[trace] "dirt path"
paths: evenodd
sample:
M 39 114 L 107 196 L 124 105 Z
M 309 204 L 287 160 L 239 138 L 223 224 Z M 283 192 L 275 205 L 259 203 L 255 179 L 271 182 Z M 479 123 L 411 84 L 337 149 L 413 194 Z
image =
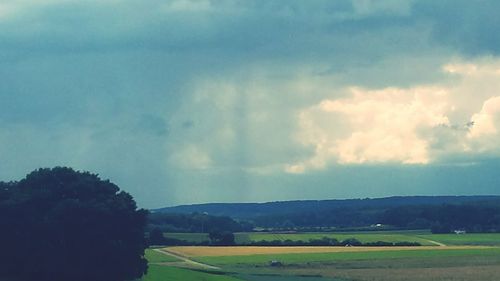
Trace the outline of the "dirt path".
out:
M 444 247 L 447 246 L 447 245 L 440 242 L 439 242 L 425 238 L 419 237 L 417 237 L 424 240 L 430 243 L 434 244 L 438 246 Z
M 174 252 L 168 251 L 168 249 L 154 249 L 154 251 L 155 251 L 162 254 L 171 256 L 180 260 L 190 267 L 212 270 L 220 270 L 220 268 L 206 264 L 197 262 L 190 259 L 184 256 Z

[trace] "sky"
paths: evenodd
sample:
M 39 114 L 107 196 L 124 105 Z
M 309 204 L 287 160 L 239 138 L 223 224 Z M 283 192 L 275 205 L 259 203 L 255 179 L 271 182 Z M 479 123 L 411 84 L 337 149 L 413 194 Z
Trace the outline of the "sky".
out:
M 401 195 L 469 195 L 500 194 L 500 16 L 500 1 L 435 0 L 319 0 L 303 1 L 149 0 L 1 0 L 0 8 L 0 181 L 19 180 L 32 170 L 42 167 L 66 166 L 99 174 L 133 195 L 140 207 L 150 208 L 205 202 L 259 202 L 299 199 L 332 199 L 378 197 Z

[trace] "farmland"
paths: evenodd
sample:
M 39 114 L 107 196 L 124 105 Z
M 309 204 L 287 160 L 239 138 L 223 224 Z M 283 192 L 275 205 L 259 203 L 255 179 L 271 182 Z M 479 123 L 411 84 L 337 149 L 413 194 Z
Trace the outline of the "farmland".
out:
M 260 240 L 269 241 L 277 240 L 282 241 L 288 240 L 295 241 L 308 241 L 314 239 L 320 239 L 324 237 L 334 238 L 340 241 L 347 239 L 354 238 L 361 242 L 366 243 L 381 241 L 390 242 L 417 242 L 423 245 L 432 245 L 434 244 L 425 239 L 416 236 L 414 232 L 373 232 L 367 233 L 345 232 L 335 233 L 328 232 L 324 233 L 241 233 L 237 235 L 237 242 L 262 241 Z
M 236 244 L 246 244 L 251 242 L 266 241 L 284 241 L 288 240 L 293 241 L 302 241 L 306 242 L 312 239 L 320 239 L 324 237 L 334 238 L 340 241 L 351 238 L 354 238 L 364 243 L 381 241 L 390 242 L 417 242 L 423 245 L 431 246 L 437 244 L 430 241 L 433 237 L 429 232 L 423 231 L 383 231 L 377 232 L 332 232 L 298 233 L 277 233 L 265 232 L 259 233 L 253 232 L 239 233 L 235 233 L 235 238 Z M 202 233 L 165 233 L 165 237 L 189 241 L 189 242 L 198 243 L 209 240 L 208 234 Z
M 218 266 L 230 272 L 237 272 L 241 278 L 255 277 L 264 275 L 283 276 L 303 276 L 329 278 L 336 280 L 413 280 L 417 281 L 442 280 L 497 280 L 495 276 L 500 272 L 500 248 L 494 247 L 481 247 L 468 246 L 464 247 L 448 247 L 380 248 L 373 248 L 356 247 L 348 248 L 334 247 L 328 252 L 313 252 L 315 247 L 300 247 L 294 248 L 282 247 L 258 249 L 258 247 L 248 247 L 216 248 L 209 251 L 203 247 L 195 247 L 189 250 L 175 248 L 170 250 L 184 250 L 186 255 L 191 255 L 194 260 Z M 278 260 L 284 264 L 280 267 L 269 267 L 269 261 Z M 248 280 L 261 280 L 249 278 Z
M 141 281 L 183 281 L 187 280 L 220 281 L 232 281 L 241 280 L 230 276 L 225 276 L 223 272 L 208 272 L 202 271 L 196 268 L 189 268 L 189 266 L 183 263 L 178 259 L 170 255 L 165 254 L 155 249 L 146 249 L 145 256 L 149 264 L 148 273 L 143 277 Z
M 470 246 L 461 246 L 439 247 L 432 246 L 418 247 L 323 247 L 307 246 L 301 247 L 297 246 L 293 247 L 286 247 L 282 246 L 276 247 L 245 246 L 212 247 L 206 246 L 181 246 L 164 248 L 169 252 L 196 259 L 200 257 L 205 258 L 209 260 L 220 261 L 219 257 L 231 257 L 231 262 L 238 263 L 238 258 L 248 259 L 249 257 L 266 258 L 283 255 L 287 256 L 294 257 L 298 254 L 302 256 L 309 255 L 306 259 L 309 261 L 315 261 L 313 256 L 325 254 L 328 260 L 335 260 L 337 257 L 342 259 L 354 253 L 356 258 L 359 253 L 360 254 L 378 258 L 400 254 L 412 256 L 425 254 L 426 255 L 442 255 L 442 253 L 462 252 L 469 253 L 476 251 L 489 251 L 498 252 L 500 248 L 480 246 L 476 247 Z M 208 264 L 213 262 L 209 262 L 205 260 Z
M 179 247 L 168 247 L 161 250 L 198 263 L 212 266 L 218 270 L 209 270 L 184 263 L 171 256 L 166 256 L 167 261 L 162 260 L 162 253 L 147 251 L 151 269 L 143 281 L 196 280 L 301 281 L 348 281 L 352 280 L 365 281 L 439 281 L 443 280 L 454 281 L 476 280 L 481 281 L 496 281 L 500 275 L 500 248 L 498 244 L 499 234 L 467 234 L 463 235 L 433 234 L 423 231 L 402 231 L 404 232 L 318 233 L 238 233 L 236 237 L 240 241 L 290 239 L 304 240 L 321 238 L 326 235 L 338 239 L 355 238 L 365 242 L 376 241 L 424 241 L 426 246 L 412 247 L 280 247 L 238 246 L 228 247 L 189 246 Z M 206 234 L 175 234 L 177 238 L 186 237 L 199 240 L 205 239 Z M 282 265 L 277 267 L 269 266 L 272 260 L 279 261 Z M 446 246 L 438 246 L 434 243 L 446 244 Z
M 421 238 L 439 242 L 448 245 L 481 245 L 496 246 L 500 246 L 500 233 L 472 233 L 470 234 L 461 235 L 451 234 L 437 234 L 417 235 Z
M 252 242 L 277 240 L 282 241 L 290 240 L 293 241 L 308 241 L 312 239 L 320 239 L 324 237 L 334 238 L 340 241 L 351 238 L 354 238 L 364 243 L 381 241 L 390 242 L 417 242 L 424 246 L 435 246 L 441 244 L 457 246 L 464 245 L 500 246 L 500 233 L 455 235 L 457 234 L 432 234 L 428 231 L 372 231 L 370 232 L 332 232 L 298 233 L 273 233 L 269 232 L 257 233 L 253 232 L 239 233 L 235 233 L 235 240 L 237 244 L 244 244 Z M 166 237 L 198 243 L 209 240 L 208 234 L 202 233 L 165 233 Z
M 142 278 L 142 281 L 188 281 L 186 280 L 195 281 L 199 280 L 202 281 L 234 281 L 241 280 L 234 277 L 217 274 L 213 274 L 189 269 L 174 267 L 170 266 L 150 265 L 148 272 L 146 276 Z
M 177 259 L 172 256 L 166 255 L 158 252 L 152 249 L 146 249 L 145 254 L 145 256 L 149 263 L 156 263 L 175 262 L 179 260 Z

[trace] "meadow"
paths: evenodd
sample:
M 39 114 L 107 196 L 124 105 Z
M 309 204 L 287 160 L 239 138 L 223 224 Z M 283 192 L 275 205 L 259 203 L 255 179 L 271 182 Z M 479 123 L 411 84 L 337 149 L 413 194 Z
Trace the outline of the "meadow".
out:
M 354 238 L 364 243 L 381 241 L 388 242 L 417 242 L 424 246 L 435 246 L 440 244 L 457 246 L 462 245 L 500 246 L 500 233 L 474 233 L 462 235 L 452 234 L 431 234 L 430 231 L 422 230 L 416 231 L 381 231 L 359 232 L 336 232 L 292 233 L 253 232 L 235 233 L 235 240 L 237 245 L 246 244 L 252 242 L 277 240 L 282 241 L 288 240 L 295 241 L 307 241 L 313 239 L 320 239 L 324 237 L 334 238 L 340 241 L 351 238 Z M 207 233 L 165 233 L 165 237 L 189 241 L 197 243 L 209 240 Z
M 158 252 L 153 249 L 146 249 L 145 253 L 145 257 L 148 261 L 148 263 L 160 263 L 171 262 L 175 262 L 179 261 L 178 259 L 172 256 L 167 255 Z
M 199 280 L 202 281 L 236 281 L 240 279 L 227 275 L 223 272 L 218 272 L 202 271 L 195 268 L 191 268 L 187 265 L 181 262 L 179 259 L 167 254 L 156 251 L 156 249 L 146 249 L 145 256 L 148 261 L 149 266 L 147 274 L 140 281 L 195 281 Z
M 142 281 L 235 281 L 242 280 L 228 275 L 208 273 L 201 271 L 195 271 L 197 270 L 168 266 L 154 265 L 150 265 L 148 271 L 147 275 L 142 278 Z
M 426 239 L 439 242 L 448 245 L 477 245 L 496 246 L 500 246 L 500 233 L 470 233 L 462 235 L 452 234 L 428 234 L 418 235 L 419 238 Z
M 196 258 L 196 260 L 206 263 L 215 265 L 240 264 L 265 265 L 271 260 L 278 260 L 287 264 L 296 263 L 327 262 L 346 260 L 361 260 L 384 259 L 411 258 L 422 258 L 443 257 L 466 256 L 489 255 L 500 255 L 499 249 L 457 249 L 415 250 L 411 249 L 405 250 L 391 250 L 387 249 L 377 250 L 369 251 L 343 252 L 327 253 L 291 253 L 264 255 L 232 256 L 204 257 Z
M 380 241 L 389 242 L 417 242 L 423 245 L 435 245 L 432 243 L 425 239 L 416 236 L 414 232 L 367 232 L 363 233 L 355 232 L 327 232 L 323 233 L 240 233 L 236 236 L 237 242 L 241 242 L 243 243 L 253 241 L 271 241 L 276 240 L 283 241 L 287 240 L 296 241 L 307 241 L 315 239 L 320 239 L 324 237 L 334 238 L 340 241 L 352 238 L 356 239 L 363 243 L 367 243 Z

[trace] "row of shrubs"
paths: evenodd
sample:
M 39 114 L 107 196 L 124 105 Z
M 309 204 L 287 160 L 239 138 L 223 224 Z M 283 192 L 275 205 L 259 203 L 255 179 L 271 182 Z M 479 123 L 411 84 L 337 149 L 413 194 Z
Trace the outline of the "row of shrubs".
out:
M 307 241 L 295 240 L 276 240 L 268 241 L 264 240 L 258 241 L 253 241 L 249 243 L 245 243 L 245 245 L 252 246 L 372 246 L 376 247 L 385 246 L 421 246 L 421 244 L 417 242 L 409 242 L 405 241 L 397 242 L 387 242 L 383 241 L 371 242 L 364 243 L 354 238 L 350 238 L 342 241 L 339 241 L 334 238 L 324 237 L 320 239 L 311 239 Z
M 380 241 L 374 242 L 368 242 L 364 243 L 354 238 L 351 238 L 341 241 L 334 238 L 324 237 L 320 239 L 311 239 L 307 241 L 295 240 L 270 240 L 253 241 L 245 243 L 235 244 L 223 244 L 227 246 L 231 245 L 244 246 L 371 246 L 376 247 L 407 246 L 421 246 L 421 244 L 417 242 L 407 242 L 409 241 L 393 242 Z M 163 245 L 178 246 L 205 246 L 216 245 L 209 241 L 195 242 L 189 241 L 170 238 L 165 238 Z

